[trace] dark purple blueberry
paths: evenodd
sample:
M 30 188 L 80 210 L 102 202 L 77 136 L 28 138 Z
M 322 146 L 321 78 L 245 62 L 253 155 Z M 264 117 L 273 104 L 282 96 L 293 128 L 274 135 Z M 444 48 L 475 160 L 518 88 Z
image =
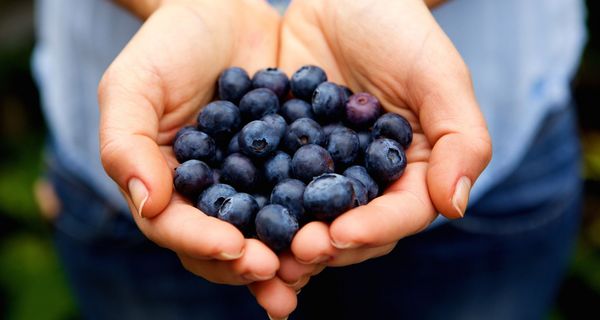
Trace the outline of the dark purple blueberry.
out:
M 259 209 L 259 207 L 254 197 L 246 193 L 237 193 L 225 199 L 218 211 L 217 218 L 230 223 L 240 230 L 243 234 L 249 234 L 253 228 L 256 215 Z
M 265 88 L 270 90 L 276 94 L 279 99 L 283 99 L 287 97 L 289 91 L 290 85 L 289 80 L 286 74 L 280 70 L 276 68 L 267 68 L 257 71 L 252 79 L 253 88 Z
M 273 204 L 278 204 L 286 207 L 293 216 L 300 222 L 304 220 L 303 194 L 306 186 L 302 181 L 295 179 L 288 179 L 278 183 L 273 189 L 270 198 L 270 202 Z
M 359 156 L 360 148 L 360 143 L 356 132 L 348 128 L 338 128 L 331 133 L 327 141 L 327 150 L 336 164 L 336 168 L 340 169 L 348 166 L 354 163 L 355 159 Z
M 268 158 L 264 163 L 264 176 L 267 183 L 271 186 L 275 185 L 280 182 L 291 177 L 291 157 L 286 153 L 282 151 L 277 151 L 274 155 Z
M 346 86 L 342 85 L 340 85 L 340 87 L 342 90 L 344 98 L 345 103 L 345 105 L 353 94 L 354 94 L 352 90 Z
M 232 67 L 223 71 L 219 77 L 218 82 L 218 93 L 219 99 L 230 101 L 237 104 L 240 100 L 252 87 L 252 83 L 248 74 L 244 69 L 237 67 Z
M 298 119 L 303 118 L 315 118 L 312 110 L 312 106 L 307 102 L 303 100 L 297 99 L 291 99 L 286 101 L 281 108 L 280 112 L 287 122 L 291 123 Z
M 327 76 L 325 72 L 320 68 L 316 66 L 311 65 L 307 65 L 302 67 L 298 70 L 291 76 L 290 83 L 292 93 L 295 97 L 306 101 L 310 101 L 312 97 L 314 91 L 317 87 L 320 84 L 327 81 Z
M 279 109 L 279 99 L 272 91 L 264 88 L 259 88 L 251 91 L 244 95 L 239 104 L 239 109 L 243 119 L 247 122 L 254 120 L 257 120 L 268 114 L 276 113 Z
M 227 154 L 237 153 L 240 152 L 239 143 L 239 138 L 238 140 L 239 133 L 236 133 L 231 139 L 228 145 L 227 150 Z
M 289 125 L 284 137 L 283 143 L 284 149 L 291 153 L 293 153 L 299 148 L 304 145 L 311 144 L 324 145 L 325 141 L 325 136 L 321 127 L 316 121 L 308 118 L 300 118 Z
M 280 139 L 283 139 L 283 137 L 287 129 L 287 124 L 285 120 L 281 115 L 277 114 L 269 114 L 264 116 L 261 120 L 265 122 L 270 126 L 274 128 L 280 137 Z
M 294 177 L 304 182 L 310 182 L 315 177 L 327 173 L 333 173 L 335 168 L 334 162 L 330 154 L 322 147 L 314 144 L 310 144 L 301 147 L 297 150 L 292 159 L 292 172 Z
M 259 194 L 253 194 L 253 196 L 258 204 L 259 210 L 261 209 L 268 204 L 269 204 L 269 200 L 265 195 Z
M 324 133 L 326 137 L 327 140 L 329 136 L 334 130 L 335 130 L 339 128 L 345 128 L 345 127 L 342 123 L 338 122 L 334 122 L 336 123 L 331 123 L 326 125 L 322 127 Z
M 198 160 L 188 160 L 175 169 L 174 184 L 175 189 L 180 193 L 185 196 L 192 199 L 196 198 L 205 188 L 213 184 L 213 173 L 211 168 L 203 162 Z
M 224 183 L 229 184 L 238 190 L 250 190 L 256 187 L 260 181 L 260 172 L 248 157 L 239 153 L 233 153 L 225 158 L 222 167 L 220 180 Z
M 331 221 L 354 206 L 355 198 L 353 186 L 349 179 L 339 174 L 324 174 L 310 181 L 305 190 L 303 197 L 304 207 L 308 214 L 311 214 L 315 219 L 323 221 Z
M 200 131 L 189 131 L 184 133 L 174 142 L 173 149 L 177 160 L 181 163 L 193 159 L 205 161 L 210 161 L 214 156 L 216 147 L 213 139 L 205 133 Z
M 190 131 L 196 131 L 198 130 L 196 126 L 192 125 L 188 125 L 188 126 L 183 127 L 177 131 L 176 135 L 175 136 L 174 141 L 176 140 L 183 134 Z
M 365 167 L 357 165 L 347 168 L 343 173 L 344 176 L 355 179 L 361 182 L 365 186 L 367 190 L 368 200 L 369 201 L 373 199 L 378 196 L 379 191 L 379 187 L 375 180 L 370 176 Z
M 362 153 L 366 152 L 366 150 L 371 142 L 373 141 L 373 139 L 370 132 L 368 131 L 362 131 L 357 133 L 359 140 L 360 148 Z
M 212 137 L 218 142 L 228 141 L 237 131 L 241 124 L 240 112 L 237 106 L 228 101 L 218 100 L 210 103 L 203 108 L 198 117 L 198 128 Z
M 374 139 L 383 138 L 381 137 L 392 139 L 396 141 L 405 149 L 409 147 L 412 141 L 413 133 L 410 123 L 403 117 L 394 113 L 385 113 L 374 123 L 371 134 Z
M 254 120 L 243 127 L 239 134 L 238 141 L 241 152 L 253 158 L 262 158 L 266 157 L 276 150 L 280 142 L 280 137 L 278 132 L 273 126 L 269 126 L 265 121 L 258 120 Z
M 237 193 L 235 189 L 229 185 L 225 184 L 214 184 L 202 192 L 198 200 L 196 207 L 207 215 L 209 216 L 216 217 L 221 206 L 226 199 L 231 196 Z
M 348 178 L 352 185 L 355 196 L 355 198 L 353 206 L 356 207 L 363 205 L 366 205 L 368 202 L 368 192 L 365 186 L 358 180 L 354 178 Z
M 403 173 L 407 165 L 407 161 L 404 149 L 397 141 L 385 138 L 380 138 L 374 140 L 369 146 L 365 155 L 365 163 L 368 173 L 377 181 L 383 183 L 388 183 L 397 180 Z
M 322 122 L 331 122 L 338 121 L 344 117 L 344 95 L 341 89 L 337 84 L 330 82 L 324 82 L 318 85 L 313 94 L 312 101 L 312 108 L 316 118 Z
M 375 96 L 367 93 L 356 93 L 350 97 L 346 104 L 346 121 L 349 125 L 351 127 L 355 129 L 367 129 L 371 127 L 380 116 L 382 112 L 381 104 Z
M 262 208 L 258 213 L 255 220 L 256 231 L 258 238 L 275 252 L 279 252 L 285 249 L 289 248 L 293 238 L 299 227 L 297 220 L 291 215 L 288 209 L 283 206 L 276 204 L 270 204 Z

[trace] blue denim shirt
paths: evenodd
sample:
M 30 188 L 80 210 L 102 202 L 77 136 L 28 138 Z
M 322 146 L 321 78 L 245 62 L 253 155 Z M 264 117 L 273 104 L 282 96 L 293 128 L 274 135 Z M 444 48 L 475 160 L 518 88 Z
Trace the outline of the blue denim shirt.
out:
M 577 66 L 585 40 L 584 9 L 583 0 L 453 0 L 434 10 L 434 16 L 459 50 L 471 70 L 476 94 L 488 124 L 493 142 L 494 159 L 472 189 L 471 203 L 476 202 L 484 192 L 512 172 L 526 152 L 545 115 L 557 108 L 566 106 L 570 98 L 569 83 Z M 37 41 L 32 66 L 40 89 L 43 110 L 62 162 L 75 174 L 103 195 L 109 203 L 128 211 L 116 185 L 105 173 L 100 162 L 98 140 L 98 126 L 97 85 L 104 71 L 140 26 L 141 22 L 108 0 L 71 1 L 67 0 L 37 0 Z M 283 10 L 289 1 L 269 1 Z

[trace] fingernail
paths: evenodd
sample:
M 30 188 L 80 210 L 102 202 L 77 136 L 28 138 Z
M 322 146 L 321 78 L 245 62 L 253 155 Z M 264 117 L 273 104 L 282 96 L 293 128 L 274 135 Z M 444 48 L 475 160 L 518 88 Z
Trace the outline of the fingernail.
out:
M 352 249 L 361 246 L 355 243 L 342 243 L 332 240 L 331 243 L 335 248 L 340 249 Z
M 220 260 L 235 260 L 239 258 L 244 254 L 244 250 L 243 250 L 238 253 L 230 253 L 222 252 L 218 254 Z
M 454 194 L 452 198 L 452 203 L 454 207 L 458 212 L 461 217 L 464 217 L 465 213 L 468 203 L 470 191 L 472 185 L 470 180 L 467 176 L 463 176 L 457 182 Z
M 281 318 L 277 318 L 273 317 L 267 313 L 269 319 L 272 320 L 286 320 L 289 318 L 287 317 Z
M 136 178 L 131 178 L 128 184 L 129 194 L 134 205 L 140 217 L 144 218 L 143 213 L 143 208 L 145 204 L 149 197 L 148 191 L 146 187 L 142 181 Z
M 265 281 L 273 278 L 275 275 L 273 274 L 265 276 L 258 275 L 253 273 L 248 273 L 241 276 L 247 280 L 252 281 Z
M 292 288 L 297 287 L 304 283 L 304 282 L 308 282 L 308 281 L 310 278 L 311 277 L 306 275 L 301 277 L 298 280 L 293 283 L 290 283 L 286 282 L 286 285 Z

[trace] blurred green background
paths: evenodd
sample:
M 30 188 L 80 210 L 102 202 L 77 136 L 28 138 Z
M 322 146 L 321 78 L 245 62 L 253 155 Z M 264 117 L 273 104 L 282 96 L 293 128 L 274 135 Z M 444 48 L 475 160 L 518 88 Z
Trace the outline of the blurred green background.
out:
M 30 74 L 30 57 L 34 42 L 32 1 L 0 0 L 0 319 L 76 319 L 80 318 L 52 245 L 50 226 L 42 217 L 34 199 L 33 186 L 42 169 L 41 153 L 46 129 L 40 112 L 38 95 Z M 590 32 L 588 45 L 579 71 L 573 85 L 575 96 L 579 104 L 580 125 L 585 153 L 584 173 L 586 180 L 586 192 L 584 222 L 569 272 L 562 285 L 558 299 L 549 318 L 554 319 L 599 319 L 600 289 L 600 110 L 597 105 L 600 100 L 600 30 L 599 26 L 600 8 L 598 1 L 588 0 L 588 24 Z

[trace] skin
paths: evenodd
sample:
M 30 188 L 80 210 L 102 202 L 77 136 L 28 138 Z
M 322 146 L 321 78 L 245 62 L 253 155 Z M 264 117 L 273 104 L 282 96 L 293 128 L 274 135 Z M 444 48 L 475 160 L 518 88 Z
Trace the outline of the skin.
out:
M 282 20 L 263 0 L 155 0 L 141 1 L 117 0 L 120 4 L 146 21 L 141 29 L 108 69 L 99 86 L 101 157 L 107 173 L 118 183 L 130 205 L 137 225 L 149 239 L 176 252 L 188 270 L 213 282 L 248 286 L 260 305 L 274 318 L 284 318 L 296 308 L 296 291 L 327 266 L 342 266 L 356 263 L 389 253 L 400 239 L 425 229 L 440 212 L 450 219 L 462 216 L 451 202 L 459 179 L 466 177 L 473 183 L 491 159 L 491 145 L 486 126 L 475 99 L 469 72 L 452 44 L 435 21 L 426 5 L 437 5 L 443 1 L 398 0 L 306 0 L 293 2 Z M 172 171 L 176 164 L 170 145 L 175 132 L 181 127 L 193 122 L 199 107 L 211 100 L 218 74 L 227 67 L 236 65 L 247 69 L 250 75 L 262 67 L 278 65 L 290 75 L 305 63 L 324 67 L 331 81 L 346 85 L 356 92 L 365 91 L 378 96 L 386 110 L 404 115 L 414 128 L 414 140 L 407 152 L 409 164 L 402 178 L 369 204 L 349 211 L 330 224 L 311 222 L 301 229 L 293 241 L 291 251 L 277 256 L 259 241 L 246 239 L 232 225 L 206 216 L 172 191 Z M 129 184 L 133 179 L 140 179 L 148 195 L 141 218 L 133 204 Z M 212 230 L 206 234 L 197 234 L 197 229 Z

